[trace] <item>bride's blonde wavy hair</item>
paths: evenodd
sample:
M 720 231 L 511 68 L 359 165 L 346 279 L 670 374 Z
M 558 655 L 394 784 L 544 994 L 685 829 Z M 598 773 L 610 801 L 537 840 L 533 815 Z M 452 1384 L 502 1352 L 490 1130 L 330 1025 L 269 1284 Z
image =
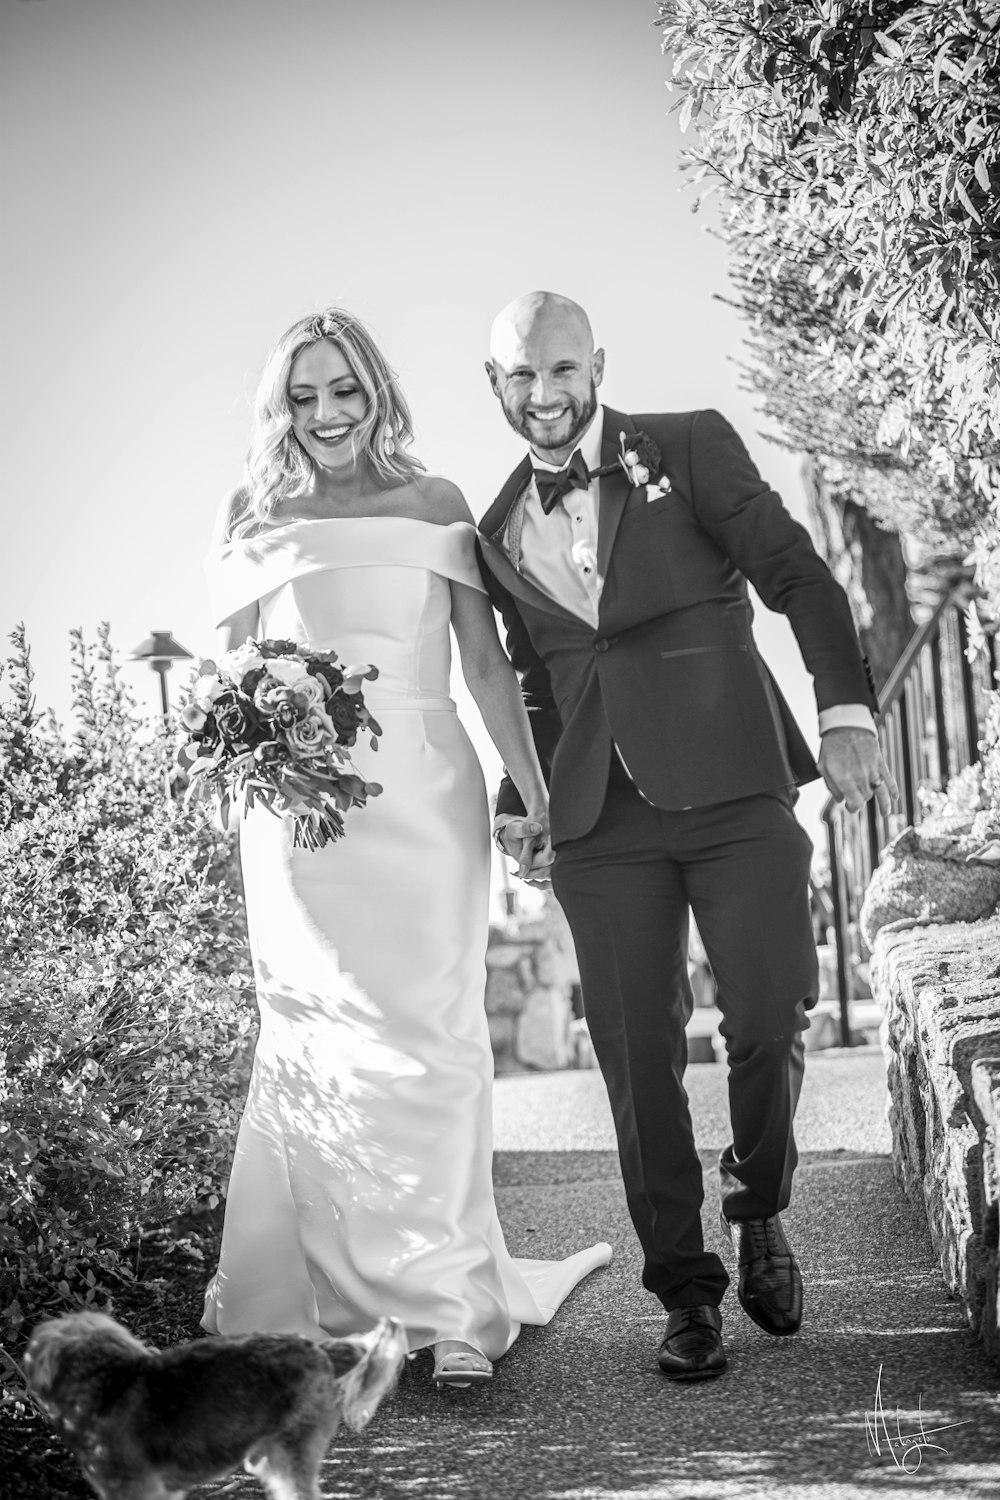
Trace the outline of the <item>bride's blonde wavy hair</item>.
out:
M 292 363 L 303 349 L 326 338 L 336 345 L 344 356 L 368 401 L 365 417 L 350 438 L 358 456 L 365 455 L 377 479 L 387 482 L 410 479 L 424 471 L 424 465 L 403 449 L 413 438 L 411 415 L 396 376 L 367 328 L 353 314 L 333 306 L 298 320 L 277 341 L 265 363 L 255 398 L 253 431 L 246 462 L 244 506 L 231 527 L 234 537 L 268 522 L 279 504 L 306 491 L 312 475 L 312 463 L 295 438 L 287 391 Z

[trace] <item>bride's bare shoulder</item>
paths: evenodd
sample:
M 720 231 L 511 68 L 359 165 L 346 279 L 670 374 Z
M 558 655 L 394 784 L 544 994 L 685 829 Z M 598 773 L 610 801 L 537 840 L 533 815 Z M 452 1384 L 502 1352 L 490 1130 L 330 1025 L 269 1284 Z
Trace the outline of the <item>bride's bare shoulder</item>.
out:
M 212 548 L 222 547 L 231 540 L 236 525 L 247 513 L 250 507 L 249 494 L 244 486 L 239 485 L 226 492 L 218 508 L 212 536 Z
M 407 514 L 441 526 L 459 522 L 473 523 L 473 517 L 463 494 L 457 485 L 442 476 L 432 475 L 421 475 L 414 478 L 407 486 Z

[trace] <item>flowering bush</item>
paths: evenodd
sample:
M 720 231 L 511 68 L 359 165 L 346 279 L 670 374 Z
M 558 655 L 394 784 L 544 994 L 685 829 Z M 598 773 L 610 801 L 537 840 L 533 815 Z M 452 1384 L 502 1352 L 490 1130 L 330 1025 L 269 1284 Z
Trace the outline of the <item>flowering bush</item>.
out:
M 224 823 L 233 798 L 243 800 L 246 811 L 259 801 L 273 812 L 293 818 L 295 846 L 319 848 L 344 834 L 343 813 L 380 793 L 381 787 L 358 776 L 347 753 L 362 728 L 368 732 L 373 750 L 382 731 L 364 704 L 360 681 L 379 675 L 372 665 L 341 668 L 334 651 L 308 651 L 290 640 L 249 640 L 224 655 L 219 665 L 206 660 L 180 718 L 192 736 L 178 756 L 192 777 L 188 797 L 213 789 L 218 796 Z
M 34 709 L 29 656 L 22 631 L 15 632 L 0 715 L 0 1337 L 12 1335 L 23 1320 L 102 1298 L 131 1274 L 129 1257 L 138 1228 L 217 1203 L 223 1191 L 249 1075 L 255 1022 L 242 902 L 232 842 L 201 807 L 186 807 L 164 793 L 168 748 L 163 730 L 152 733 L 118 678 L 104 626 L 95 649 L 72 637 L 75 728 L 68 734 Z

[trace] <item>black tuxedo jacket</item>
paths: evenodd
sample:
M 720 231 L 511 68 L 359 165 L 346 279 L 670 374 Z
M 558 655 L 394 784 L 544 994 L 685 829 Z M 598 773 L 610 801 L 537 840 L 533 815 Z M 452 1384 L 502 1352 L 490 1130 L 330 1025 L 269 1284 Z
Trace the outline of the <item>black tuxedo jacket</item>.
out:
M 556 843 L 585 835 L 601 813 L 614 744 L 640 791 L 657 807 L 674 810 L 710 805 L 813 780 L 819 774 L 811 752 L 754 643 L 748 578 L 769 607 L 787 615 L 814 683 L 818 710 L 845 703 L 875 704 L 874 690 L 844 595 L 807 535 L 761 478 L 733 427 L 716 411 L 628 416 L 605 408 L 602 465 L 616 462 L 620 433 L 646 432 L 658 446 L 671 491 L 652 501 L 620 471 L 599 481 L 598 571 L 605 576 L 596 630 L 525 579 L 505 551 L 505 534 L 513 505 L 530 479 L 531 465 L 526 456 L 480 523 L 480 564 L 487 589 L 506 626 L 508 650 L 520 677 L 536 745 L 549 783 L 552 836 Z M 516 790 L 506 777 L 498 796 L 497 812 L 524 811 Z

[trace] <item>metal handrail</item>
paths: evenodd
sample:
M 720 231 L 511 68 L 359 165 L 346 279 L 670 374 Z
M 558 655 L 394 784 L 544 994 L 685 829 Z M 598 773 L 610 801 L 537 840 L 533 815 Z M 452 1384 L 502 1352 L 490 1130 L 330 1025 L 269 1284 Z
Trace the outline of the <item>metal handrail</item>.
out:
M 995 638 L 989 635 L 987 649 L 970 664 L 965 614 L 968 592 L 956 591 L 942 599 L 930 617 L 913 636 L 881 692 L 876 724 L 882 752 L 900 790 L 900 807 L 885 816 L 872 798 L 860 814 L 847 813 L 843 804 L 829 798 L 821 814 L 827 830 L 841 1038 L 846 1046 L 850 1040 L 850 1003 L 858 997 L 858 968 L 870 956 L 860 932 L 858 919 L 865 892 L 881 851 L 905 826 L 918 824 L 922 815 L 920 792 L 924 789 L 943 789 L 955 772 L 977 761 L 997 665 Z

